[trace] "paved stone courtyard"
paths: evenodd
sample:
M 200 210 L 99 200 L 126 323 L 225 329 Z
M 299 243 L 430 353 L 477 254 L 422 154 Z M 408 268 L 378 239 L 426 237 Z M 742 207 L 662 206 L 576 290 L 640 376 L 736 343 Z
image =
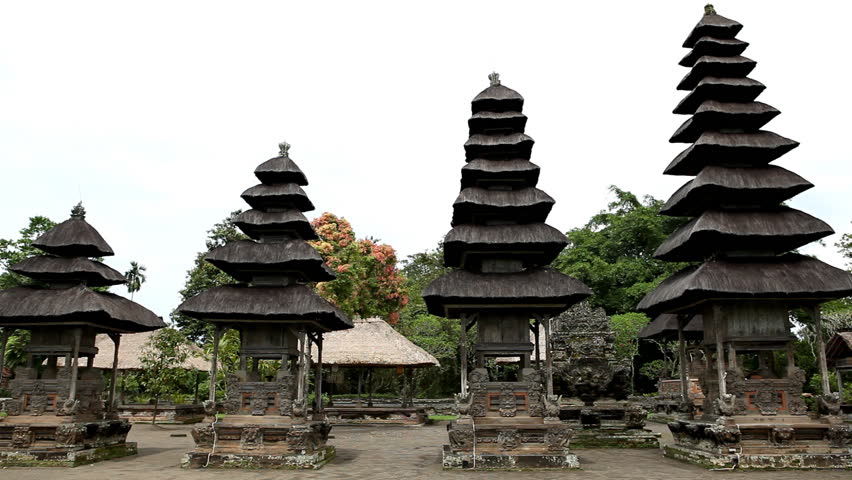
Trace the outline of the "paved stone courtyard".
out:
M 44 480 L 62 476 L 63 480 L 130 479 L 201 479 L 205 478 L 252 479 L 304 478 L 309 479 L 347 479 L 360 478 L 380 480 L 419 478 L 527 479 L 667 479 L 716 479 L 721 478 L 850 480 L 849 471 L 750 472 L 713 472 L 665 458 L 655 449 L 625 450 L 577 450 L 583 470 L 555 472 L 445 472 L 441 469 L 440 446 L 446 439 L 445 425 L 418 427 L 334 427 L 331 443 L 337 447 L 338 456 L 320 471 L 228 470 L 183 470 L 178 467 L 181 457 L 193 445 L 188 426 L 166 426 L 134 425 L 129 439 L 139 443 L 139 455 L 71 469 L 27 468 L 9 468 L 0 470 L 2 480 Z M 649 424 L 650 428 L 664 433 L 663 442 L 671 441 L 663 425 Z M 174 434 L 186 434 L 186 437 L 173 437 Z

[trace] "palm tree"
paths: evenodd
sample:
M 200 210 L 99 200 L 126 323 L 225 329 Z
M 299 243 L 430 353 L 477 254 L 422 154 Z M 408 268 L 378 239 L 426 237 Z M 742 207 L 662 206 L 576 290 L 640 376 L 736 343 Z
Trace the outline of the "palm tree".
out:
M 124 273 L 126 280 L 127 289 L 131 296 L 132 301 L 134 293 L 140 290 L 142 285 L 146 280 L 146 274 L 145 276 L 146 267 L 134 261 L 130 261 L 130 269 Z

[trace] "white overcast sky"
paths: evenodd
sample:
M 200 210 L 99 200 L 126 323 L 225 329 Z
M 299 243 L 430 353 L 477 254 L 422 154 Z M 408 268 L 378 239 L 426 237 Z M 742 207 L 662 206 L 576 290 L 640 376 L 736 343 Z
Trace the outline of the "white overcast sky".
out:
M 179 302 L 178 293 L 211 225 L 245 204 L 238 195 L 256 182 L 253 168 L 276 154 L 279 140 L 292 143 L 291 156 L 308 175 L 307 193 L 317 207 L 309 219 L 327 210 L 348 219 L 359 236 L 374 236 L 396 248 L 401 257 L 433 247 L 450 228 L 451 205 L 458 192 L 471 99 L 488 85 L 487 74 L 496 68 L 504 83 L 526 97 L 527 131 L 536 141 L 532 160 L 543 168 L 539 186 L 557 200 L 548 223 L 564 231 L 580 226 L 610 201 L 609 185 L 665 199 L 688 178 L 663 176 L 662 170 L 687 144 L 668 144 L 668 138 L 686 118 L 670 112 L 685 93 L 674 88 L 688 70 L 676 64 L 687 51 L 680 46 L 703 12 L 704 1 L 484 2 L 448 2 L 126 2 L 3 2 L 0 6 L 0 238 L 12 237 L 36 214 L 62 221 L 82 197 L 90 221 L 118 253 L 105 262 L 123 272 L 133 259 L 147 266 L 149 279 L 135 299 L 165 318 Z M 768 85 L 759 99 L 783 111 L 766 128 L 802 144 L 777 162 L 817 185 L 794 199 L 792 205 L 827 221 L 840 233 L 852 231 L 852 148 L 850 126 L 849 24 L 852 2 L 772 1 L 715 1 L 718 12 L 745 25 L 738 38 L 751 43 L 745 55 L 759 62 L 751 77 Z M 833 236 L 804 250 L 842 267 Z

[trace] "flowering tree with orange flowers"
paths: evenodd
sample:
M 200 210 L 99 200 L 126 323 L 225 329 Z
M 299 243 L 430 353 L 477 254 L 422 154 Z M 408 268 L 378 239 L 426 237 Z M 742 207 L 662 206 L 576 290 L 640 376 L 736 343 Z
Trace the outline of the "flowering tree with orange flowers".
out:
M 337 280 L 317 284 L 317 292 L 350 316 L 365 318 L 377 316 L 384 318 L 391 324 L 395 324 L 399 319 L 399 312 L 409 302 L 404 279 L 397 267 L 396 253 L 392 247 L 372 238 L 356 239 L 355 234 L 349 222 L 344 218 L 326 212 L 311 222 L 320 239 L 310 242 L 323 257 L 326 263 L 337 275 Z

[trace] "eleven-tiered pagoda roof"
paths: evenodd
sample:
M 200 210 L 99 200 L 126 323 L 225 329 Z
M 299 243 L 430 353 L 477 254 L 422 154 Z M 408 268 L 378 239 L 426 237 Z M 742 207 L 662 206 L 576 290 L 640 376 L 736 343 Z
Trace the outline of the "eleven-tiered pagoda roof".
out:
M 80 204 L 73 209 L 71 219 L 54 226 L 31 243 L 46 253 L 26 259 L 9 267 L 11 271 L 35 280 L 38 284 L 0 290 L 0 326 L 23 328 L 49 324 L 70 327 L 88 325 L 101 332 L 127 333 L 154 330 L 165 326 L 163 320 L 144 307 L 123 297 L 107 292 L 96 291 L 91 288 L 125 284 L 125 278 L 121 273 L 98 261 L 87 257 L 113 256 L 113 251 L 103 238 L 85 219 L 85 211 Z
M 540 168 L 529 161 L 534 141 L 524 131 L 527 118 L 522 112 L 524 99 L 519 93 L 501 84 L 496 74 L 491 74 L 492 84 L 472 100 L 472 116 L 469 121 L 469 139 L 464 145 L 467 164 L 462 170 L 461 191 L 454 204 L 453 228 L 444 239 L 444 264 L 457 269 L 431 283 L 424 291 L 423 295 L 430 313 L 451 318 L 485 309 L 511 310 L 543 314 L 558 314 L 574 303 L 590 295 L 591 291 L 581 282 L 548 267 L 567 244 L 567 238 L 558 230 L 544 223 L 555 201 L 549 195 L 537 188 Z
M 748 77 L 757 62 L 742 56 L 748 44 L 735 38 L 743 25 L 719 15 L 709 6 L 707 13 L 689 35 L 683 47 L 693 49 L 679 64 L 692 68 L 677 87 L 690 92 L 673 111 L 677 114 L 691 115 L 671 138 L 671 142 L 692 144 L 669 164 L 664 174 L 696 176 L 673 194 L 660 212 L 667 215 L 695 217 L 670 236 L 655 253 L 656 258 L 671 261 L 701 262 L 670 277 L 640 302 L 639 308 L 650 312 L 685 311 L 708 300 L 733 299 L 784 299 L 792 301 L 817 302 L 852 294 L 852 275 L 813 258 L 790 252 L 834 232 L 825 222 L 782 203 L 813 186 L 794 172 L 769 164 L 797 146 L 797 142 L 763 129 L 780 112 L 769 105 L 755 101 L 765 86 Z
M 315 208 L 301 187 L 308 184 L 305 175 L 289 156 L 289 145 L 282 142 L 280 155 L 263 163 L 254 172 L 261 183 L 246 190 L 241 196 L 253 208 L 236 216 L 233 223 L 252 239 L 231 242 L 208 253 L 204 259 L 242 283 L 211 288 L 183 302 L 178 308 L 180 312 L 191 317 L 222 323 L 244 322 L 289 323 L 309 324 L 313 329 L 324 331 L 351 328 L 352 324 L 345 314 L 314 292 L 307 284 L 334 280 L 335 275 L 325 264 L 322 256 L 306 242 L 318 238 L 313 228 L 302 212 L 310 211 Z

